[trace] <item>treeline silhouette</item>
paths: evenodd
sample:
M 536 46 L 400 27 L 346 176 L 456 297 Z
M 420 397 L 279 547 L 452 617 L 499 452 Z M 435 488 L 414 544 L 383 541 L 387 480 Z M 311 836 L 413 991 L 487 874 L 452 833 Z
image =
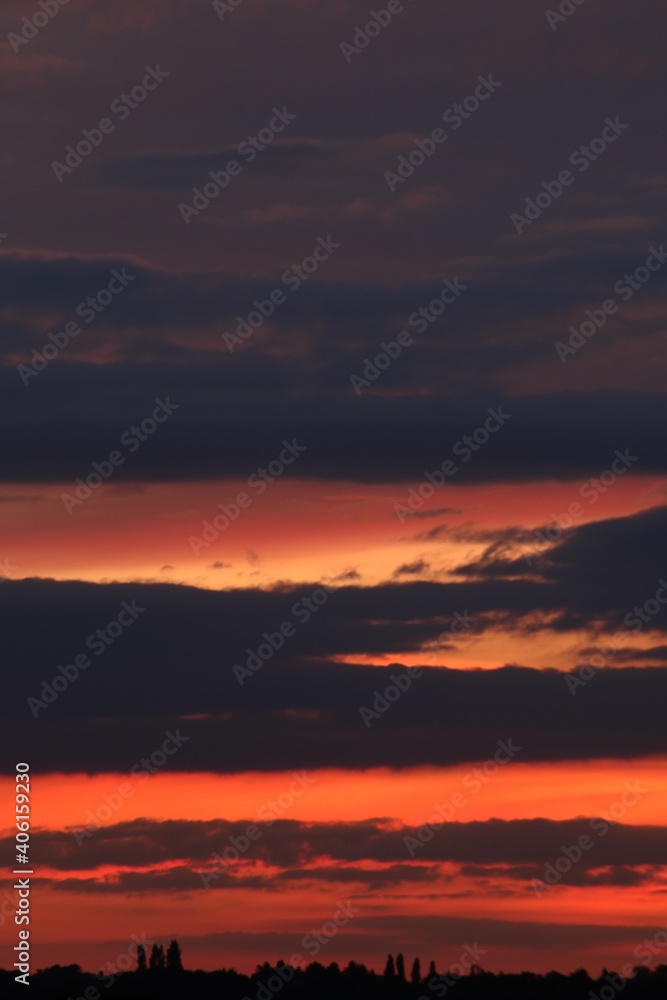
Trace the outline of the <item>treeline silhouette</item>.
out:
M 209 972 L 184 970 L 179 943 L 173 939 L 166 950 L 162 945 L 154 944 L 149 957 L 142 946 L 138 947 L 136 971 L 102 971 L 96 975 L 84 972 L 79 965 L 55 966 L 39 970 L 30 977 L 31 996 L 40 1000 L 103 1000 L 115 998 L 130 1000 L 292 1000 L 440 1000 L 452 997 L 456 1000 L 613 1000 L 622 993 L 623 1000 L 667 1000 L 667 965 L 663 964 L 652 970 L 644 966 L 634 967 L 632 977 L 624 979 L 617 972 L 605 970 L 593 980 L 583 968 L 567 975 L 552 971 L 544 975 L 527 972 L 516 974 L 490 973 L 474 965 L 466 976 L 438 969 L 432 960 L 425 975 L 419 959 L 415 957 L 408 975 L 403 954 L 389 955 L 382 975 L 351 960 L 343 970 L 335 961 L 326 966 L 316 961 L 296 968 L 281 961 L 259 965 L 252 975 L 240 974 L 232 968 Z M 0 970 L 0 997 L 15 995 L 14 972 Z

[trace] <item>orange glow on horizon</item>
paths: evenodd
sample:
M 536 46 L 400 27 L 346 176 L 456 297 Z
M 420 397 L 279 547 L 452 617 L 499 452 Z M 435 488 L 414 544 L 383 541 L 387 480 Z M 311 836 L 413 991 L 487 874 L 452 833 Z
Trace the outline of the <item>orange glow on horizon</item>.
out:
M 275 481 L 238 519 L 195 555 L 189 537 L 202 538 L 203 523 L 219 514 L 218 503 L 228 503 L 248 485 L 241 481 L 104 485 L 68 515 L 60 495 L 72 492 L 73 484 L 15 484 L 2 486 L 3 516 L 12 540 L 9 558 L 12 580 L 36 576 L 58 579 L 178 582 L 213 589 L 272 585 L 280 581 L 309 582 L 352 568 L 359 574 L 353 581 L 366 586 L 393 579 L 410 580 L 410 576 L 393 577 L 396 567 L 424 557 L 430 564 L 425 579 L 446 579 L 450 570 L 481 553 L 487 543 L 465 540 L 466 531 L 520 525 L 531 528 L 547 524 L 580 498 L 580 483 L 554 482 L 525 483 L 518 494 L 512 485 L 495 485 L 491 496 L 486 485 L 467 486 L 454 480 L 425 504 L 420 514 L 447 506 L 462 512 L 398 520 L 393 505 L 406 503 L 408 489 L 420 483 L 372 485 L 325 483 L 288 478 Z M 592 505 L 582 502 L 583 514 L 575 524 L 632 513 L 665 502 L 667 480 L 631 472 Z M 425 533 L 443 523 L 465 534 L 459 541 L 449 531 L 435 542 L 426 540 Z

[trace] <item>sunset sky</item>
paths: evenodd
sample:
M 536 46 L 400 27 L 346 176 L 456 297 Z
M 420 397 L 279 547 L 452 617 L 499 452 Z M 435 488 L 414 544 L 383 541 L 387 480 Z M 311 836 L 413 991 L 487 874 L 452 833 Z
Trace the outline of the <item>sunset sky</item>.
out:
M 34 968 L 75 962 L 94 972 L 139 940 L 179 940 L 187 968 L 253 970 L 258 962 L 310 955 L 302 942 L 348 904 L 355 914 L 320 948 L 317 961 L 382 965 L 389 951 L 446 969 L 473 945 L 490 971 L 608 969 L 639 963 L 651 938 L 667 925 L 667 486 L 665 398 L 667 183 L 664 152 L 664 4 L 590 1 L 555 20 L 530 0 L 407 0 L 383 27 L 365 32 L 371 8 L 354 0 L 214 3 L 199 0 L 72 0 L 23 38 L 22 19 L 41 9 L 25 0 L 6 0 L 0 13 L 2 108 L 0 275 L 2 451 L 0 465 L 0 625 L 5 653 L 1 770 L 0 968 L 11 966 L 14 764 L 30 762 L 34 880 L 30 926 Z

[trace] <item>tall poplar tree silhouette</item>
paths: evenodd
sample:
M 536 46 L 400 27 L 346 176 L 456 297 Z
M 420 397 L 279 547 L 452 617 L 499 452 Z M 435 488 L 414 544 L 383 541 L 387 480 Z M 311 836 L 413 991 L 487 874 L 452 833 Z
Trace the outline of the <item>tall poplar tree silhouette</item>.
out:
M 156 973 L 163 972 L 165 968 L 165 958 L 163 946 L 161 945 L 154 944 L 150 954 L 149 967 L 151 972 Z
M 145 973 L 147 969 L 147 964 L 146 953 L 144 947 L 140 944 L 137 950 L 137 971 L 140 973 Z
M 183 972 L 183 967 L 181 955 L 181 950 L 176 939 L 171 941 L 166 954 L 166 968 L 168 973 L 178 973 Z
M 402 953 L 398 953 L 396 960 L 396 974 L 399 979 L 403 982 L 405 982 L 405 968 L 404 957 Z

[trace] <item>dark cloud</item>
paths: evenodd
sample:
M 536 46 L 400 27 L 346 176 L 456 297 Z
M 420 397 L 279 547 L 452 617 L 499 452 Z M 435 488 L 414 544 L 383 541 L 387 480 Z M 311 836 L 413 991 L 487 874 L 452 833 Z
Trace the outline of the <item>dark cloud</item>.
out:
M 373 869 L 358 867 L 315 867 L 288 869 L 267 874 L 263 869 L 256 874 L 244 872 L 221 872 L 218 878 L 211 881 L 208 887 L 219 890 L 255 889 L 274 893 L 284 891 L 285 887 L 302 889 L 309 885 L 333 884 L 355 888 L 364 887 L 368 890 L 380 890 L 405 884 L 429 883 L 439 876 L 438 866 L 429 865 L 397 864 Z M 189 867 L 181 866 L 159 871 L 123 871 L 113 876 L 76 877 L 43 881 L 59 891 L 107 893 L 181 892 L 196 891 L 202 888 L 202 879 L 198 872 Z
M 416 519 L 428 519 L 438 517 L 447 514 L 460 514 L 464 513 L 464 510 L 460 508 L 444 507 L 432 509 L 425 511 L 410 511 L 409 516 Z
M 646 648 L 630 647 L 618 650 L 616 657 L 618 661 L 626 663 L 631 662 L 640 663 L 644 661 L 663 663 L 667 663 L 667 646 L 664 645 Z M 595 650 L 589 648 L 581 651 L 584 655 L 588 655 Z
M 444 279 L 428 269 L 423 277 L 389 285 L 379 280 L 364 283 L 330 273 L 346 248 L 335 226 L 319 234 L 333 239 L 336 249 L 320 271 L 294 290 L 282 280 L 295 258 L 263 273 L 193 267 L 175 272 L 130 255 L 84 256 L 5 252 L 0 258 L 0 282 L 6 319 L 2 338 L 5 360 L 31 359 L 30 349 L 42 347 L 51 328 L 77 318 L 76 305 L 108 285 L 113 270 L 125 269 L 132 278 L 124 292 L 84 330 L 84 336 L 70 344 L 67 356 L 78 360 L 114 341 L 114 355 L 104 360 L 204 360 L 217 356 L 232 367 L 237 378 L 248 368 L 256 378 L 275 355 L 275 338 L 280 337 L 281 351 L 316 383 L 349 392 L 349 374 L 363 366 L 365 353 L 379 351 L 379 343 L 407 328 L 416 339 L 373 389 L 416 393 L 433 388 L 437 370 L 456 371 L 459 387 L 495 389 L 502 378 L 504 395 L 515 387 L 512 369 L 553 371 L 544 388 L 553 391 L 553 384 L 571 385 L 589 355 L 583 350 L 564 367 L 553 345 L 570 337 L 569 326 L 587 320 L 585 310 L 611 296 L 616 282 L 645 262 L 649 246 L 603 248 L 593 260 L 590 251 L 565 250 L 536 260 L 508 247 L 487 257 L 453 263 L 449 277 L 459 279 L 465 289 L 444 314 L 427 323 L 416 314 L 439 296 Z M 623 304 L 618 292 L 619 309 L 601 341 L 592 341 L 586 348 L 595 357 L 614 358 L 631 332 L 643 363 L 656 351 L 660 334 L 659 313 L 664 297 L 659 275 L 639 291 L 642 309 Z M 271 313 L 270 322 L 245 345 L 237 343 L 233 357 L 219 335 L 236 330 L 239 316 L 245 317 L 279 285 L 287 299 Z M 298 256 L 299 261 L 311 252 L 317 238 L 311 235 Z M 278 215 L 301 214 L 299 206 L 278 206 Z M 625 383 L 626 388 L 637 387 L 636 380 Z
M 61 715 L 32 719 L 26 706 L 24 719 L 4 724 L 2 743 L 34 761 L 36 769 L 44 771 L 126 771 L 142 757 L 161 747 L 165 732 L 178 726 L 189 742 L 169 762 L 169 770 L 233 771 L 276 770 L 303 767 L 407 767 L 429 764 L 443 766 L 493 757 L 499 739 L 512 738 L 521 749 L 522 762 L 639 757 L 664 753 L 667 748 L 659 707 L 664 701 L 667 676 L 661 668 L 599 671 L 587 688 L 573 698 L 562 674 L 508 668 L 480 675 L 446 671 L 427 671 L 411 694 L 367 730 L 360 721 L 359 706 L 372 707 L 377 692 L 389 687 L 398 668 L 375 669 L 330 667 L 299 672 L 276 670 L 264 690 L 247 693 L 247 707 L 205 718 L 183 719 L 174 710 L 160 717 L 153 708 L 145 717 L 122 714 L 103 718 L 72 717 L 64 705 L 48 709 Z M 209 680 L 198 699 L 189 698 L 184 684 L 170 679 L 171 693 L 164 701 L 199 704 L 199 711 L 209 711 L 216 696 L 212 691 L 206 706 L 203 695 L 213 687 Z M 286 708 L 263 709 L 262 704 L 286 702 Z M 276 689 L 288 686 L 299 694 L 283 696 Z M 456 721 L 450 718 L 447 706 L 457 705 Z M 345 707 L 322 707 L 325 699 Z M 119 689 L 129 696 L 139 685 Z M 245 746 L 242 758 L 233 752 L 240 745 Z M 229 691 L 229 703 L 241 700 Z
M 187 189 L 205 184 L 209 179 L 209 172 L 223 170 L 230 159 L 235 158 L 244 166 L 248 165 L 248 153 L 245 158 L 238 155 L 238 144 L 199 152 L 142 154 L 109 160 L 98 168 L 98 177 L 104 182 L 127 188 L 133 186 L 141 188 L 167 188 L 182 194 L 192 194 Z M 330 162 L 343 143 L 328 143 L 306 138 L 283 138 L 277 137 L 258 159 L 252 170 L 271 170 L 274 174 L 283 164 L 290 169 L 301 168 L 311 160 Z M 258 123 L 258 127 L 265 125 L 263 121 Z
M 355 568 L 350 568 L 334 575 L 330 578 L 332 583 L 342 583 L 357 580 L 361 578 L 360 573 Z
M 666 744 L 659 706 L 664 702 L 667 671 L 664 667 L 633 667 L 628 655 L 615 659 L 615 650 L 632 649 L 635 635 L 644 628 L 664 631 L 666 622 L 659 599 L 666 508 L 657 508 L 626 518 L 588 524 L 567 532 L 545 558 L 541 579 L 534 579 L 525 563 L 488 558 L 462 570 L 459 583 L 417 582 L 361 587 L 350 584 L 350 570 L 319 612 L 304 622 L 299 610 L 318 584 L 288 585 L 271 590 L 206 591 L 166 584 L 87 584 L 32 580 L 6 581 L 0 592 L 6 655 L 22 669 L 7 673 L 2 713 L 8 719 L 1 736 L 10 748 L 18 746 L 44 770 L 128 770 L 138 757 L 160 746 L 166 729 L 180 721 L 191 738 L 169 765 L 176 769 L 233 769 L 339 766 L 358 767 L 453 763 L 486 758 L 499 738 L 515 737 L 526 760 L 584 759 L 587 755 L 633 757 L 664 752 Z M 582 648 L 582 662 L 595 664 L 586 684 L 557 671 L 510 667 L 489 672 L 426 668 L 399 703 L 365 727 L 359 709 L 379 704 L 401 663 L 381 668 L 333 662 L 331 657 L 409 653 L 433 643 L 455 611 L 473 616 L 475 631 L 510 628 L 528 635 L 586 627 L 599 634 L 598 649 Z M 270 635 L 286 620 L 298 624 L 294 635 L 252 675 L 236 676 Z M 117 619 L 124 601 L 137 609 L 137 619 L 100 655 L 95 633 Z M 47 706 L 54 678 L 72 672 L 76 655 L 87 654 L 91 663 Z M 255 734 L 241 761 L 232 749 L 250 727 Z M 457 704 L 456 720 L 447 719 L 446 705 Z M 577 738 L 563 741 L 563 726 Z M 136 748 L 131 760 L 126 747 Z
M 430 568 L 430 564 L 423 559 L 419 559 L 409 563 L 403 564 L 396 568 L 392 574 L 395 579 L 402 576 L 417 576 L 422 574 Z
M 599 866 L 596 862 L 596 852 L 591 848 L 591 854 L 583 865 L 573 864 L 569 871 L 560 873 L 558 884 L 573 886 L 588 886 L 592 887 L 609 886 L 629 887 L 643 885 L 655 885 L 658 866 L 642 865 L 635 867 L 618 864 Z M 488 865 L 464 864 L 459 867 L 462 875 L 476 879 L 488 892 L 492 892 L 491 885 L 497 880 L 501 882 L 508 879 L 529 884 L 533 879 L 544 882 L 546 864 L 535 862 L 529 865 Z M 556 860 L 563 856 L 561 848 L 561 852 Z
M 427 842 L 409 852 L 406 837 L 413 845 L 418 835 L 418 828 L 371 820 L 349 823 L 306 823 L 278 818 L 272 825 L 256 822 L 261 833 L 236 867 L 236 861 L 230 865 L 223 886 L 234 886 L 236 874 L 242 879 L 267 873 L 247 870 L 246 862 L 284 869 L 281 880 L 374 881 L 423 881 L 435 872 L 435 863 L 453 862 L 462 866 L 462 874 L 525 879 L 544 877 L 545 866 L 563 856 L 563 846 L 575 845 L 584 835 L 591 844 L 575 865 L 571 884 L 631 884 L 630 868 L 667 865 L 665 829 L 658 826 L 624 825 L 599 818 L 558 821 L 540 819 L 443 822 L 434 805 L 425 811 L 424 820 L 443 823 Z M 108 865 L 141 868 L 175 863 L 175 882 L 163 882 L 164 889 L 186 888 L 178 863 L 187 860 L 190 867 L 190 888 L 203 885 L 196 871 L 217 869 L 221 864 L 211 856 L 222 853 L 255 819 L 240 821 L 135 820 L 97 829 L 78 845 L 72 831 L 35 831 L 35 848 L 43 852 L 55 870 L 85 872 Z M 368 872 L 354 866 L 362 862 L 374 862 L 388 867 Z M 112 877 L 106 888 L 130 889 L 130 883 Z M 321 867 L 324 860 L 335 863 L 332 867 Z M 160 887 L 159 875 L 150 873 Z M 256 887 L 264 887 L 261 877 Z M 140 886 L 147 888 L 147 877 Z
M 454 570 L 459 577 L 493 581 L 504 579 L 531 578 L 537 570 L 545 584 L 569 589 L 570 597 L 566 604 L 572 608 L 588 608 L 590 613 L 612 621 L 622 611 L 629 613 L 636 607 L 655 600 L 655 591 L 663 589 L 660 580 L 665 578 L 664 544 L 667 539 L 667 506 L 657 506 L 630 516 L 608 519 L 557 531 L 555 544 L 545 544 L 533 532 L 532 545 L 524 530 L 519 537 L 527 544 L 521 557 L 509 559 L 500 555 L 513 533 L 502 532 L 479 559 Z M 616 624 L 630 630 L 627 637 L 646 626 L 664 631 L 667 624 L 660 612 L 663 606 L 658 602 L 658 608 L 641 620 L 623 624 L 623 614 Z M 596 612 L 594 594 L 602 594 L 603 600 Z
M 463 485 L 485 482 L 523 482 L 547 477 L 578 482 L 572 499 L 579 499 L 578 484 L 608 468 L 617 450 L 629 448 L 640 458 L 634 467 L 645 475 L 665 472 L 666 424 L 658 418 L 665 404 L 662 394 L 609 392 L 504 398 L 500 394 L 435 397 L 383 396 L 355 397 L 348 384 L 349 367 L 341 370 L 339 385 L 346 393 L 290 393 L 298 380 L 290 361 L 287 387 L 280 384 L 280 361 L 266 368 L 266 389 L 259 383 L 248 396 L 233 381 L 244 372 L 223 362 L 140 366 L 121 364 L 82 366 L 57 359 L 28 386 L 23 385 L 15 370 L 0 372 L 2 406 L 7 420 L 21 426 L 22 449 L 3 444 L 1 474 L 7 481 L 55 481 L 67 483 L 92 472 L 91 461 L 105 459 L 127 429 L 151 413 L 156 398 L 168 398 L 180 407 L 147 446 L 128 458 L 115 474 L 115 482 L 245 477 L 270 459 L 283 438 L 295 438 L 309 449 L 290 471 L 290 476 L 407 484 L 396 492 L 396 503 L 407 504 L 407 486 L 420 487 L 426 472 L 437 471 L 445 460 L 453 460 L 458 471 L 451 481 Z M 464 451 L 463 436 L 473 434 L 499 408 L 511 417 L 476 453 Z M 241 411 L 246 414 L 235 435 L 227 433 Z M 410 449 L 396 449 L 396 440 L 410 440 Z

